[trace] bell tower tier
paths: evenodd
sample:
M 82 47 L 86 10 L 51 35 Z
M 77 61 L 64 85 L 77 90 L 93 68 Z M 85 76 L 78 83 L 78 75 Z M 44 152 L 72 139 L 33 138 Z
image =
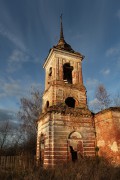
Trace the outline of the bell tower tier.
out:
M 83 108 L 87 107 L 86 96 L 86 90 L 83 84 L 82 71 L 82 64 L 83 56 L 79 53 L 68 52 L 63 50 L 58 49 L 54 47 L 51 51 L 44 64 L 45 72 L 45 91 L 43 97 L 43 101 L 42 112 L 45 112 L 46 108 L 48 108 L 48 106 L 59 105 L 62 103 L 64 103 L 71 107 L 72 106 L 76 107 Z M 72 105 L 66 101 L 67 98 L 71 98 L 72 101 L 72 97 L 75 102 L 74 105 Z

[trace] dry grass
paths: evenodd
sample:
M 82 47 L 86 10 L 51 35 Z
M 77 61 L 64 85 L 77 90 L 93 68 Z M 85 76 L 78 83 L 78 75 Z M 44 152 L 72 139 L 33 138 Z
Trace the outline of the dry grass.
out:
M 106 179 L 113 180 L 120 180 L 120 167 L 114 167 L 110 164 L 104 159 L 100 158 L 84 158 L 74 163 L 70 163 L 55 167 L 54 169 L 49 169 L 37 168 L 33 165 L 27 169 L 27 168 L 23 170 L 23 168 L 9 169 L 0 169 L 0 179 L 2 180 L 6 179 L 4 180 L 108 180 Z

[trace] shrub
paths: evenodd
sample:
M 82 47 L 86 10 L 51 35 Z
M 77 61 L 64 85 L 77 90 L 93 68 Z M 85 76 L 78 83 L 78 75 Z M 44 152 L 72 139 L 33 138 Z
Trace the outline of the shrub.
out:
M 114 167 L 110 164 L 105 159 L 97 157 L 96 158 L 92 158 L 88 157 L 89 158 L 81 158 L 80 160 L 73 163 L 71 162 L 54 167 L 54 169 L 45 169 L 41 167 L 35 167 L 32 163 L 28 168 L 24 169 L 23 168 L 9 169 L 5 169 L 5 170 L 0 168 L 0 179 L 5 180 L 3 179 L 16 180 L 20 180 L 18 179 L 27 180 L 52 180 L 101 180 L 106 179 L 115 180 L 119 180 L 120 178 L 120 167 Z

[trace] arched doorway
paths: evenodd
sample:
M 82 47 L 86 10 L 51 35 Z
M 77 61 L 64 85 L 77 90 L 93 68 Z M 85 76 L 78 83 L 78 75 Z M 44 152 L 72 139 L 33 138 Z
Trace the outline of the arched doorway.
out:
M 70 148 L 71 158 L 74 163 L 78 158 L 77 150 L 74 150 L 73 146 L 69 146 Z
M 78 159 L 82 157 L 83 155 L 83 146 L 82 137 L 80 133 L 75 131 L 71 133 L 70 132 L 68 139 L 69 153 L 70 151 L 69 156 L 70 154 L 70 159 L 74 162 Z

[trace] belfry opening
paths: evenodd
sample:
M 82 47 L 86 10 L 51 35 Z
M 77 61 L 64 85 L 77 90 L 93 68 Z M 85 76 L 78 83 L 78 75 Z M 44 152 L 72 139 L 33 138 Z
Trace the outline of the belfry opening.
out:
M 65 102 L 68 107 L 75 108 L 75 102 L 74 98 L 70 97 L 66 98 Z
M 63 66 L 63 79 L 67 81 L 67 83 L 73 84 L 72 83 L 72 73 L 73 67 L 69 65 L 71 64 L 69 63 L 65 63 Z

